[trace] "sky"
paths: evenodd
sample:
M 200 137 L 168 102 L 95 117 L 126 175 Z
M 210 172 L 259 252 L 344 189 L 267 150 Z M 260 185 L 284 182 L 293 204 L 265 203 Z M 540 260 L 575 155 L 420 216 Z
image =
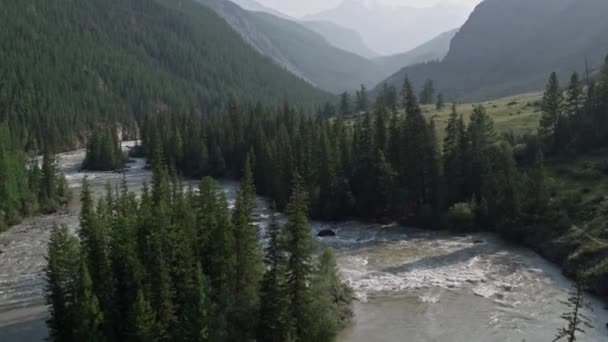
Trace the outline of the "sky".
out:
M 257 0 L 257 2 L 286 14 L 297 17 L 316 13 L 323 10 L 333 8 L 344 0 Z M 396 6 L 411 6 L 422 7 L 431 6 L 443 0 L 375 0 L 381 3 Z M 448 0 L 451 2 L 471 6 L 471 8 L 482 0 Z

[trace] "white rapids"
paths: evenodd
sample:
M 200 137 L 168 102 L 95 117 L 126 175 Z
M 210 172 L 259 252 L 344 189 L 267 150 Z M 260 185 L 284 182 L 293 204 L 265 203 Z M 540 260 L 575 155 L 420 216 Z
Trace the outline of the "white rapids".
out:
M 335 223 L 312 222 L 313 235 L 323 229 L 333 229 L 337 237 L 317 238 L 319 242 L 335 248 L 342 274 L 355 291 L 356 300 L 354 306 L 356 316 L 353 324 L 340 334 L 339 341 L 367 342 L 436 341 L 446 342 L 475 341 L 551 341 L 558 328 L 564 325 L 559 316 L 566 308 L 563 303 L 573 285 L 556 267 L 529 250 L 507 243 L 491 234 L 456 235 L 443 232 L 432 232 L 390 225 L 386 226 L 347 221 Z M 108 183 L 118 186 L 124 177 L 131 190 L 136 191 L 151 177 L 143 159 L 135 159 L 124 173 L 100 172 L 78 172 L 84 156 L 84 149 L 59 155 L 59 163 L 73 192 L 73 203 L 65 212 L 29 219 L 0 235 L 0 341 L 37 341 L 46 337 L 45 320 L 47 313 L 43 298 L 45 254 L 51 227 L 55 224 L 66 224 L 75 229 L 78 225 L 79 189 L 86 174 L 95 195 L 102 195 Z M 579 341 L 608 341 L 608 312 L 602 302 L 589 296 L 593 311 L 587 312 L 595 325 Z M 263 233 L 269 217 L 268 203 L 261 197 L 255 217 Z M 238 183 L 229 181 L 220 181 L 229 201 L 233 204 Z

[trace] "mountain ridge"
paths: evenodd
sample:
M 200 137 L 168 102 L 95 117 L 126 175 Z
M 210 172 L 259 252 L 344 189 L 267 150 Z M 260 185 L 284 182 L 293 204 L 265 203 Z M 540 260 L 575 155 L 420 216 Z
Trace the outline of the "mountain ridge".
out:
M 521 0 L 486 0 L 475 8 L 469 19 L 452 40 L 450 49 L 444 60 L 407 67 L 394 74 L 386 80 L 389 84 L 401 85 L 406 74 L 415 86 L 420 88 L 425 79 L 432 79 L 437 89 L 453 100 L 481 100 L 541 89 L 544 85 L 548 74 L 554 70 L 564 80 L 574 71 L 584 72 L 586 62 L 593 67 L 601 64 L 608 53 L 608 22 L 604 19 L 608 9 L 608 2 L 601 0 L 538 0 L 533 2 Z M 376 87 L 375 92 L 379 91 L 381 87 Z
M 370 60 L 356 54 L 333 46 L 326 38 L 296 21 L 277 17 L 269 13 L 247 11 L 230 1 L 224 0 L 196 0 L 218 13 L 238 33 L 257 50 L 297 76 L 322 89 L 336 94 L 348 90 L 354 90 L 362 84 L 371 87 L 394 71 L 387 72 L 379 65 Z
M 391 55 L 411 50 L 444 32 L 462 25 L 470 13 L 470 7 L 446 2 L 441 2 L 430 7 L 421 7 L 387 6 L 375 1 L 368 2 L 345 0 L 336 7 L 303 17 L 302 20 L 318 20 L 329 21 L 348 28 L 358 31 L 367 45 L 373 50 L 378 52 L 382 55 Z

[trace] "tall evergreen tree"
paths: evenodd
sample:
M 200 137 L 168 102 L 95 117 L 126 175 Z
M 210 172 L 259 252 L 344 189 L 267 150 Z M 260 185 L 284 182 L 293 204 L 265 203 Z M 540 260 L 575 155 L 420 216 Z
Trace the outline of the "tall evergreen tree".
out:
M 352 107 L 350 95 L 348 92 L 345 92 L 341 94 L 340 99 L 340 113 L 344 116 L 350 116 L 352 113 Z
M 158 341 L 154 312 L 150 304 L 146 299 L 142 290 L 139 290 L 129 313 L 129 327 L 127 337 L 129 341 L 140 342 L 151 342 Z
M 93 342 L 106 340 L 105 336 L 102 329 L 103 319 L 103 313 L 100 306 L 99 301 L 93 290 L 93 284 L 87 266 L 83 261 L 80 268 L 79 281 L 77 288 L 76 306 L 74 311 L 75 317 L 74 323 L 75 341 L 89 341 Z
M 542 101 L 542 115 L 540 121 L 539 135 L 544 145 L 545 151 L 553 151 L 556 145 L 555 136 L 555 129 L 563 118 L 562 116 L 563 104 L 563 96 L 562 91 L 560 88 L 559 81 L 556 73 L 554 71 L 551 75 L 547 83 L 545 92 Z
M 561 318 L 567 322 L 566 327 L 559 329 L 554 342 L 562 340 L 566 340 L 568 342 L 573 342 L 577 341 L 577 336 L 584 334 L 586 328 L 592 328 L 591 322 L 590 318 L 583 313 L 583 309 L 588 308 L 589 304 L 584 299 L 585 282 L 583 274 L 579 274 L 577 278 L 576 289 L 570 295 L 568 299 L 565 303 L 570 311 L 561 315 Z
M 260 290 L 260 299 L 261 303 L 260 312 L 260 317 L 256 336 L 259 341 L 278 342 L 289 341 L 292 322 L 289 318 L 289 300 L 286 295 L 285 286 L 286 259 L 285 261 L 286 246 L 283 241 L 284 237 L 273 209 L 267 229 L 267 234 L 268 244 L 266 248 L 266 262 L 267 270 L 264 276 Z
M 234 287 L 232 292 L 233 308 L 233 313 L 238 324 L 235 328 L 242 329 L 240 339 L 245 339 L 255 330 L 255 313 L 258 302 L 258 295 L 259 285 L 263 272 L 263 263 L 256 226 L 253 225 L 252 220 L 253 211 L 256 206 L 256 202 L 251 161 L 251 157 L 247 157 L 240 188 L 237 197 L 233 214 L 232 223 L 234 240 L 233 253 L 235 261 Z
M 309 285 L 313 271 L 312 256 L 314 248 L 308 220 L 308 195 L 301 177 L 295 173 L 290 200 L 287 208 L 286 239 L 286 249 L 289 255 L 287 263 L 286 286 L 286 293 L 290 303 L 289 312 L 293 330 L 294 340 L 299 341 L 309 334 L 311 327 L 311 317 L 314 313 L 310 310 L 312 300 Z
M 433 81 L 429 79 L 427 79 L 424 84 L 422 90 L 420 94 L 420 103 L 423 104 L 427 105 L 428 104 L 432 104 L 435 98 L 435 92 L 434 88 Z
M 437 110 L 441 110 L 443 109 L 445 105 L 443 95 L 444 94 L 440 93 L 437 95 L 436 104 L 436 108 Z
M 76 340 L 72 328 L 76 326 L 76 320 L 80 319 L 75 313 L 75 309 L 77 298 L 77 294 L 75 290 L 76 283 L 78 279 L 78 242 L 69 232 L 67 226 L 54 226 L 51 235 L 48 250 L 46 273 L 45 300 L 49 308 L 49 317 L 47 320 L 47 325 L 49 329 L 49 336 L 50 340 L 60 342 L 67 342 Z
M 369 106 L 368 99 L 367 91 L 366 87 L 362 84 L 356 94 L 356 110 L 359 112 L 363 112 L 367 111 Z
M 494 121 L 487 113 L 484 107 L 480 105 L 475 108 L 471 116 L 467 134 L 470 144 L 470 161 L 471 165 L 470 184 L 470 191 L 477 199 L 481 199 L 482 195 L 482 181 L 489 171 L 490 167 L 489 152 L 493 145 L 497 143 L 498 139 L 494 126 Z
M 333 251 L 329 248 L 325 248 L 323 252 L 320 256 L 316 266 L 315 273 L 311 282 L 311 290 L 313 294 L 314 325 L 314 329 L 311 329 L 307 340 L 314 341 L 330 341 L 335 340 L 336 336 L 340 329 L 344 327 L 349 323 L 353 316 L 351 305 L 353 298 L 352 290 L 346 285 L 345 285 L 340 277 L 339 272 Z
M 186 342 L 204 342 L 209 340 L 209 307 L 207 291 L 207 285 L 200 266 L 200 264 L 195 272 L 195 286 L 192 293 L 190 295 L 190 301 L 184 306 L 186 306 L 180 321 L 179 337 L 178 340 Z
M 463 173 L 464 169 L 465 157 L 462 153 L 460 144 L 461 134 L 459 124 L 459 116 L 456 110 L 456 105 L 454 104 L 446 126 L 443 144 L 443 159 L 444 163 L 443 167 L 445 174 L 447 197 L 448 205 L 458 202 L 463 198 L 464 175 Z

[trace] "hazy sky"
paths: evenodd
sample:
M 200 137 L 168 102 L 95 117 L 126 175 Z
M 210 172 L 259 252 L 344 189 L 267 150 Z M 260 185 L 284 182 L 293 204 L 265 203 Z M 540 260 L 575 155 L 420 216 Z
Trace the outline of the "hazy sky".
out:
M 344 0 L 256 0 L 260 3 L 264 5 L 275 9 L 286 14 L 294 16 L 301 16 L 318 12 L 322 10 L 332 8 Z M 362 0 L 360 1 L 377 1 L 381 3 L 397 6 L 414 6 L 421 7 L 430 6 L 443 0 Z M 472 7 L 482 0 L 444 0 L 445 1 L 467 5 Z

